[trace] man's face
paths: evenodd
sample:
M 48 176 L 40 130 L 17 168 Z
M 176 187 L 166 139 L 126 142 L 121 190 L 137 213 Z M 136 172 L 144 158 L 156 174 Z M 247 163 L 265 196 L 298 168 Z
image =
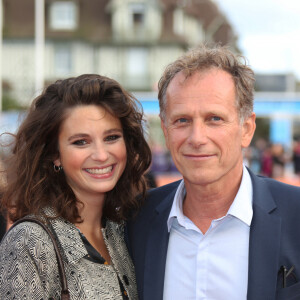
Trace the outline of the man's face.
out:
M 255 128 L 255 113 L 241 124 L 236 106 L 236 95 L 234 82 L 230 74 L 222 70 L 211 69 L 201 73 L 197 72 L 186 79 L 182 72 L 178 73 L 169 84 L 166 93 L 166 119 L 161 123 L 167 146 L 170 151 L 177 168 L 183 176 L 186 185 L 220 185 L 230 188 L 230 183 L 240 179 L 242 172 L 242 148 L 248 146 L 252 138 Z

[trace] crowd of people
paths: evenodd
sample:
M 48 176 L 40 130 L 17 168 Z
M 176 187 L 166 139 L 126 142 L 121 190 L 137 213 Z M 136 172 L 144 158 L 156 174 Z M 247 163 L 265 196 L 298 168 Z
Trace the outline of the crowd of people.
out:
M 259 137 L 251 146 L 244 150 L 244 164 L 251 169 L 254 173 L 273 178 L 278 179 L 291 176 L 295 177 L 299 177 L 300 173 L 300 143 L 296 138 L 293 143 L 290 147 L 286 147 L 282 144 L 278 143 L 271 143 L 264 139 Z
M 264 138 L 258 138 L 248 147 L 243 150 L 244 164 L 256 174 L 278 179 L 287 176 L 300 176 L 300 141 L 296 139 L 290 147 L 286 147 L 282 144 L 278 143 L 272 143 Z M 152 149 L 152 162 L 151 169 L 154 175 L 157 174 L 162 175 L 160 174 L 179 173 L 168 149 L 160 145 L 155 145 Z
M 286 152 L 282 144 L 276 143 L 272 144 L 263 139 L 258 139 L 253 146 L 248 147 L 244 152 L 244 162 L 246 166 L 247 166 L 257 174 L 260 174 L 268 177 L 277 178 L 284 177 L 285 165 L 291 162 L 291 158 L 290 153 Z
M 250 146 L 256 128 L 254 108 L 254 73 L 243 57 L 235 54 L 225 47 L 201 45 L 188 51 L 167 66 L 159 82 L 159 98 L 161 126 L 172 165 L 183 179 L 164 186 L 148 189 L 153 178 L 150 167 L 152 154 L 144 133 L 144 115 L 138 101 L 115 80 L 97 74 L 87 74 L 54 82 L 47 87 L 32 103 L 25 118 L 14 137 L 13 148 L 1 170 L 4 180 L 1 185 L 1 207 L 3 215 L 14 224 L 6 233 L 0 245 L 0 299 L 127 299 L 156 300 L 206 299 L 233 300 L 298 299 L 300 295 L 300 251 L 299 234 L 300 188 L 271 179 L 282 174 L 287 159 L 281 145 L 268 145 L 260 140 L 255 140 L 255 147 Z M 295 157 L 300 155 L 300 145 L 295 143 Z M 269 177 L 257 176 L 258 172 Z

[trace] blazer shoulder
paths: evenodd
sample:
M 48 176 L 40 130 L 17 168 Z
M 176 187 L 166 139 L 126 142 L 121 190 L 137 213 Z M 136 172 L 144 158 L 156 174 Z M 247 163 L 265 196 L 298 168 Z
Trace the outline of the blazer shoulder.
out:
M 26 221 L 19 224 L 9 230 L 8 231 L 4 237 L 2 241 L 1 246 L 8 245 L 9 247 L 13 247 L 17 245 L 28 248 L 34 247 L 38 242 L 48 242 L 48 240 L 50 244 L 50 239 L 48 235 L 43 228 L 39 225 L 35 223 Z
M 170 193 L 175 192 L 178 187 L 181 181 L 182 180 L 178 180 L 178 181 L 173 182 L 163 186 L 149 190 L 146 195 L 146 202 L 150 202 L 148 201 L 154 202 L 158 202 L 163 198 L 167 197 Z
M 5 261 L 10 260 L 12 265 L 20 263 L 25 263 L 30 261 L 43 269 L 42 265 L 46 264 L 46 258 L 51 261 L 56 262 L 56 258 L 54 248 L 51 240 L 47 233 L 40 225 L 30 222 L 24 222 L 15 226 L 15 227 L 8 231 L 1 242 L 0 253 L 0 260 L 4 262 Z
M 272 191 L 280 193 L 280 194 L 287 193 L 290 195 L 300 196 L 300 187 L 298 186 L 289 184 L 270 178 L 259 175 L 255 175 L 259 178 L 259 180 L 265 181 L 264 182 L 269 188 Z
M 253 183 L 255 189 L 262 189 L 262 186 L 265 186 L 270 193 L 277 204 L 278 205 L 282 204 L 283 205 L 287 207 L 292 207 L 296 208 L 296 207 L 300 209 L 300 187 L 298 186 L 288 184 L 278 181 L 274 179 L 258 175 L 255 175 L 255 178 Z
M 181 180 L 179 180 L 163 186 L 149 190 L 147 191 L 145 200 L 144 200 L 142 205 L 140 209 L 136 211 L 134 211 L 126 223 L 125 232 L 129 224 L 130 225 L 133 222 L 141 221 L 143 223 L 147 222 L 148 219 L 152 217 L 152 215 L 156 208 L 162 204 L 165 208 L 171 206 L 172 200 L 173 200 L 172 195 L 174 195 Z

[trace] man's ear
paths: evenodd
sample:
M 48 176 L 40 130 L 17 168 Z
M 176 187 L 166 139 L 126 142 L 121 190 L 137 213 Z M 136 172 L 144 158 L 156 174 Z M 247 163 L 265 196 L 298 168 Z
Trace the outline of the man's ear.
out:
M 166 145 L 169 150 L 169 148 L 168 136 L 167 129 L 165 123 L 161 117 L 161 127 L 164 134 L 165 140 Z
M 253 137 L 256 128 L 256 124 L 255 122 L 256 116 L 254 112 L 253 112 L 249 118 L 245 120 L 242 126 L 242 137 L 241 144 L 242 148 L 245 148 L 249 146 Z

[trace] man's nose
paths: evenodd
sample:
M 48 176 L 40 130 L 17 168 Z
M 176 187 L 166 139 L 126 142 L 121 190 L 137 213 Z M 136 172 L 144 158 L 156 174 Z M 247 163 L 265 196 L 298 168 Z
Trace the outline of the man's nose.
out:
M 208 138 L 207 137 L 207 129 L 204 122 L 200 121 L 197 121 L 192 123 L 191 130 L 189 138 L 189 143 L 194 147 L 198 147 L 206 143 Z

